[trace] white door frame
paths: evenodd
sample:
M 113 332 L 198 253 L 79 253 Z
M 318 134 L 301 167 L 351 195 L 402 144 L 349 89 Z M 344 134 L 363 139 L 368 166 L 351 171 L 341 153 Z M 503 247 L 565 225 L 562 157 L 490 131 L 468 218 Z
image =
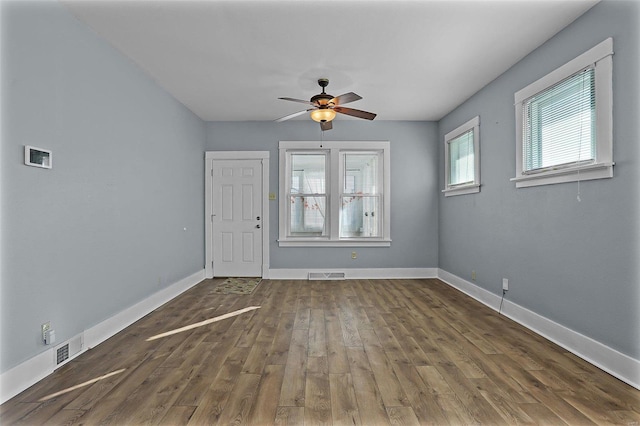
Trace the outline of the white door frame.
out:
M 262 160 L 262 201 L 261 205 L 262 211 L 262 278 L 269 278 L 269 165 L 270 151 L 206 151 L 205 154 L 205 269 L 205 278 L 213 278 L 214 274 L 213 267 L 213 247 L 212 243 L 213 231 L 212 221 L 213 207 L 212 193 L 213 165 L 213 160 L 241 160 L 258 159 Z

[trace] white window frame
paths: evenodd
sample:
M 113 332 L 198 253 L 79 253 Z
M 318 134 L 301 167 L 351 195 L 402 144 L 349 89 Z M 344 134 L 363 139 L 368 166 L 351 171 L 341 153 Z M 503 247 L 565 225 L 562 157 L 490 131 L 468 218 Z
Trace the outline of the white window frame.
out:
M 452 131 L 446 134 L 444 138 L 445 152 L 445 163 L 444 167 L 445 173 L 445 189 L 442 191 L 446 197 L 476 193 L 480 192 L 480 117 L 476 116 Z M 451 184 L 450 179 L 450 142 L 458 137 L 472 130 L 473 130 L 474 162 L 474 178 L 473 182 L 461 184 Z
M 519 91 L 515 93 L 516 151 L 516 176 L 510 180 L 515 182 L 517 188 L 545 185 L 613 177 L 613 153 L 612 70 L 613 38 L 608 38 L 586 52 Z M 523 125 L 523 106 L 528 99 L 567 78 L 589 67 L 594 67 L 595 71 L 596 121 L 596 151 L 594 161 L 565 164 L 546 168 L 527 173 L 523 172 Z
M 279 141 L 279 148 L 279 247 L 387 247 L 391 245 L 390 230 L 391 197 L 390 182 L 390 141 Z M 339 238 L 339 230 L 340 198 L 344 176 L 341 169 L 342 161 L 342 153 L 374 152 L 381 152 L 382 158 L 381 164 L 383 181 L 382 202 L 382 235 L 378 237 L 359 237 Z M 290 224 L 287 191 L 291 174 L 288 155 L 303 152 L 322 152 L 328 152 L 326 166 L 327 179 L 326 183 L 327 203 L 327 235 L 310 237 L 304 236 L 290 236 L 288 231 Z

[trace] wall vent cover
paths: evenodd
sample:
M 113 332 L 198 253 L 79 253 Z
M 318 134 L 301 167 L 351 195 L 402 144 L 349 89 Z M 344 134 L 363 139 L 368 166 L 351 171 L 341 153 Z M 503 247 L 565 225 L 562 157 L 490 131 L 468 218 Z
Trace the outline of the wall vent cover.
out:
M 69 344 L 67 343 L 62 346 L 56 349 L 56 365 L 58 365 L 69 359 Z
M 84 338 L 83 333 L 76 336 L 64 343 L 55 348 L 55 363 L 56 367 L 61 365 L 72 359 L 81 353 L 83 348 Z
M 346 280 L 345 272 L 309 272 L 308 277 L 309 280 Z

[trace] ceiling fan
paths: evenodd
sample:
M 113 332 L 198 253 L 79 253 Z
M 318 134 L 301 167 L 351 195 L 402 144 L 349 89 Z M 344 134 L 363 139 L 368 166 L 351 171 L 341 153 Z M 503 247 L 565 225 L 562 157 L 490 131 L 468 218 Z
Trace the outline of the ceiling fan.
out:
M 314 107 L 288 115 L 274 121 L 282 122 L 309 112 L 312 119 L 320 123 L 321 130 L 323 131 L 332 129 L 332 121 L 338 113 L 344 114 L 373 121 L 377 114 L 360 110 L 350 108 L 346 108 L 341 105 L 362 99 L 362 97 L 352 92 L 335 97 L 324 92 L 329 83 L 329 79 L 319 78 L 318 83 L 322 89 L 322 93 L 313 96 L 309 101 L 285 97 L 278 98 L 280 99 L 312 105 Z

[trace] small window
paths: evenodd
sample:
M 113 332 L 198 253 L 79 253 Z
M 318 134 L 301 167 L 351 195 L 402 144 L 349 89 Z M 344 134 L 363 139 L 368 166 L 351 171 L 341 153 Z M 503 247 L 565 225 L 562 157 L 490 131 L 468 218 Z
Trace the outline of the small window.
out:
M 446 196 L 461 195 L 465 194 L 476 193 L 480 191 L 479 130 L 479 117 L 475 117 L 452 131 L 445 135 L 445 188 L 443 192 Z
M 280 144 L 280 190 L 282 194 L 280 205 L 280 246 L 390 246 L 390 178 L 389 142 L 282 142 Z
M 516 93 L 515 100 L 517 134 L 516 159 L 516 187 L 522 187 L 612 177 L 612 84 L 611 79 L 613 46 L 611 38 L 602 43 L 558 69 Z

